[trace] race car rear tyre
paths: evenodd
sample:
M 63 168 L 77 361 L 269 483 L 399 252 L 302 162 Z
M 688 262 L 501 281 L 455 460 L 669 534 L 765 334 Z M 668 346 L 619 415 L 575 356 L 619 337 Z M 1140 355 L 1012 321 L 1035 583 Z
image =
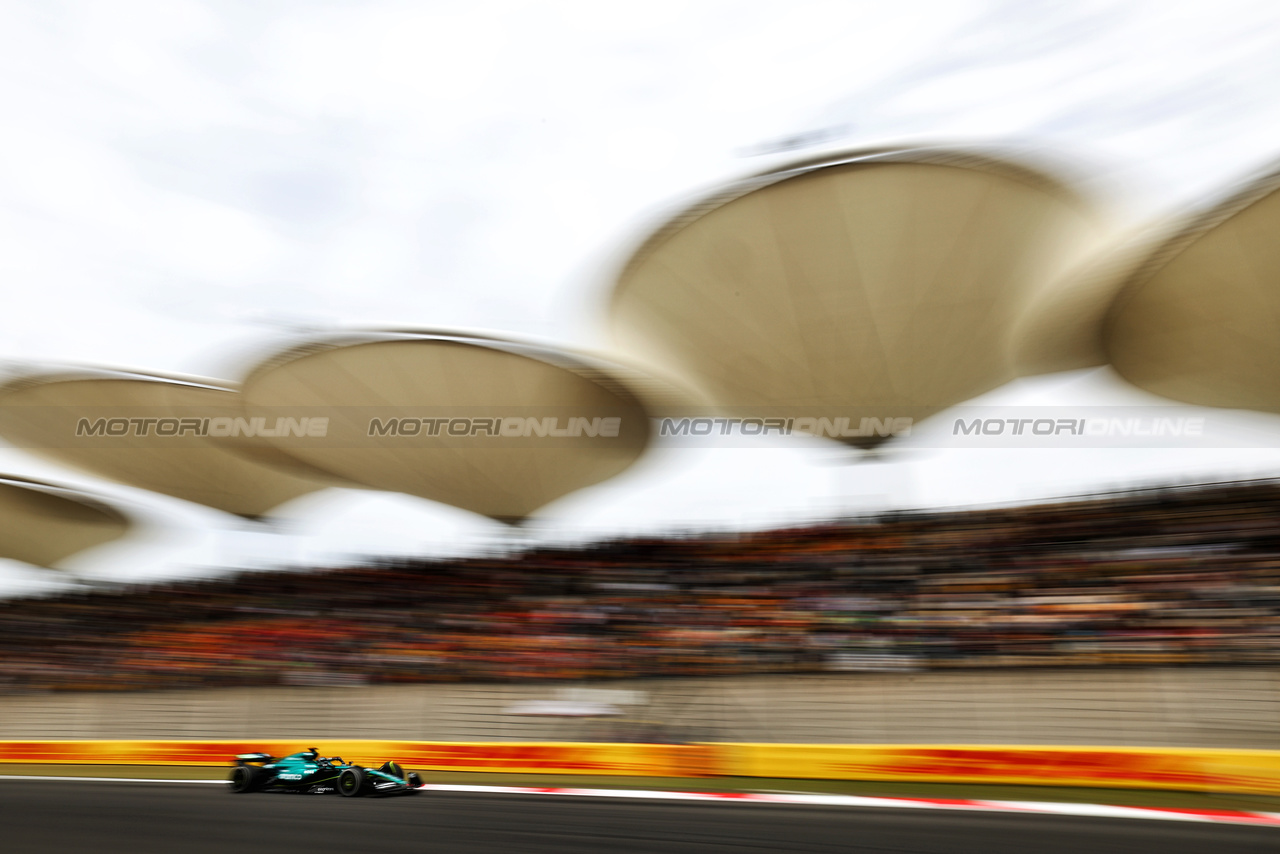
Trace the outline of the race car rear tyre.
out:
M 245 793 L 253 791 L 259 783 L 260 771 L 256 766 L 240 765 L 234 768 L 230 777 L 229 786 L 231 793 Z
M 360 795 L 364 786 L 364 774 L 359 768 L 347 768 L 342 771 L 338 779 L 338 792 L 345 797 L 352 797 Z

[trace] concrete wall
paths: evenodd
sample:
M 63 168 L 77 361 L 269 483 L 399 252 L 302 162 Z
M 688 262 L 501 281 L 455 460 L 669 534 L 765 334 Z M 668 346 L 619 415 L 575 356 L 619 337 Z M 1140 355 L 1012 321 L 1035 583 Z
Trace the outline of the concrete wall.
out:
M 600 683 L 480 685 L 467 684 L 349 687 L 293 687 L 123 693 L 64 693 L 0 695 L 0 739 L 109 738 L 371 738 L 444 741 L 499 740 L 643 740 L 853 743 L 1089 744 L 1280 749 L 1280 668 L 1156 668 L 1124 669 L 872 673 L 676 680 L 641 680 Z M 531 702 L 544 711 L 597 711 L 610 706 L 621 714 L 589 717 L 514 714 Z

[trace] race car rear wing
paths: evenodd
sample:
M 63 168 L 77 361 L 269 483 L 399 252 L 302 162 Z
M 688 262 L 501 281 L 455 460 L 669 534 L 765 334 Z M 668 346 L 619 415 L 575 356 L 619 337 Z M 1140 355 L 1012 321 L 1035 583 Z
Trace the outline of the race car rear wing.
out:
M 240 754 L 236 756 L 237 764 L 258 763 L 270 763 L 275 759 L 272 755 L 265 753 L 248 753 L 246 754 Z

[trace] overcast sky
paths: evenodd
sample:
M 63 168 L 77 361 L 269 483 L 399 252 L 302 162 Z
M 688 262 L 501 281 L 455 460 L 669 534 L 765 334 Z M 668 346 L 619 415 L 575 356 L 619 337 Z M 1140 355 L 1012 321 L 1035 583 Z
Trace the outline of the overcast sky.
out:
M 674 3 L 182 2 L 8 2 L 0 6 L 0 267 L 7 298 L 0 320 L 0 357 L 11 365 L 83 363 L 233 378 L 254 356 L 296 329 L 380 325 L 483 328 L 582 347 L 608 347 L 601 311 L 611 269 L 663 214 L 717 183 L 797 155 L 766 153 L 793 135 L 816 132 L 828 149 L 910 140 L 1014 144 L 1063 166 L 1122 221 L 1138 222 L 1209 198 L 1280 155 L 1280 8 L 1272 2 L 982 2 Z M 903 452 L 858 465 L 820 443 L 750 449 L 661 449 L 628 474 L 554 504 L 523 538 L 556 538 L 694 527 L 760 526 L 876 508 L 1003 502 L 1144 483 L 1280 473 L 1275 449 Z M 251 530 L 215 513 L 59 469 L 12 449 L 0 449 L 0 471 L 82 485 L 120 500 L 144 521 L 138 535 L 75 558 L 67 565 L 92 577 L 153 577 L 201 572 L 211 565 L 330 560 L 357 553 L 447 553 L 514 538 L 486 521 L 416 499 L 333 490 L 288 505 L 279 534 Z M 1149 399 L 1097 373 L 1020 383 L 988 397 L 1000 403 L 1126 403 Z M 49 573 L 0 562 L 0 592 L 41 589 Z

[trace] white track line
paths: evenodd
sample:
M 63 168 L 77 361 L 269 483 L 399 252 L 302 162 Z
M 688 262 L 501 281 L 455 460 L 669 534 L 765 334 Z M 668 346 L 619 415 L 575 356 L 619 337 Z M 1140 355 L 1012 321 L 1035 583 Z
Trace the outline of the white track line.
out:
M 926 809 L 1028 813 L 1240 824 L 1280 827 L 1280 813 L 1132 807 L 1092 804 L 1016 801 L 994 801 L 955 799 L 883 798 L 863 796 L 796 793 L 726 793 L 643 790 L 515 787 L 470 786 L 441 784 L 426 784 L 421 788 L 426 791 L 547 795 L 586 797 L 715 801 L 726 803 L 760 803 L 858 807 Z
M 1122 818 L 1254 825 L 1280 828 L 1280 813 L 1221 810 L 1178 809 L 1078 803 L 952 799 L 900 798 L 792 792 L 784 793 L 692 792 L 683 791 L 426 784 L 420 788 L 424 791 L 489 794 L 520 794 L 653 800 L 705 801 L 710 802 L 807 805 L 841 807 L 924 809 L 1049 814 L 1104 818 Z M 33 780 L 73 782 L 145 783 L 226 785 L 224 780 L 83 777 L 56 777 L 29 775 L 0 775 L 0 780 Z

